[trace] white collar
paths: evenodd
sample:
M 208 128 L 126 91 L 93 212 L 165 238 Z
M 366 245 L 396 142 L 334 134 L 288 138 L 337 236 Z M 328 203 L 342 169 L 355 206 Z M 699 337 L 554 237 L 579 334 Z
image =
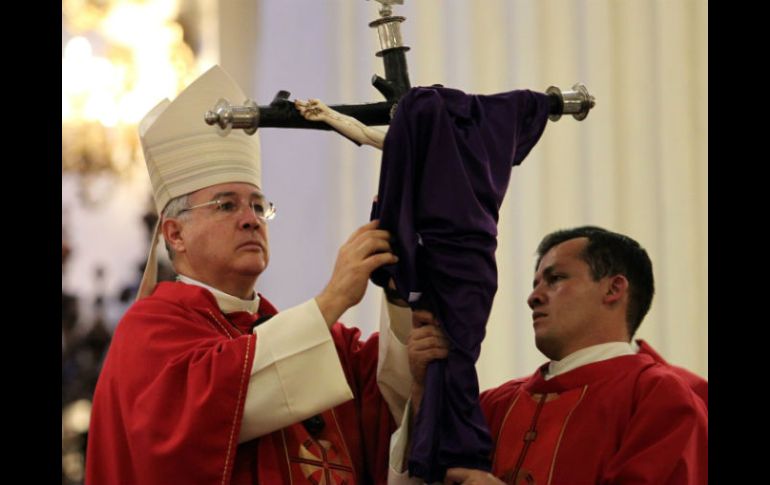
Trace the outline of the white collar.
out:
M 220 309 L 224 313 L 229 313 L 239 311 L 244 311 L 253 314 L 257 314 L 260 302 L 260 298 L 255 290 L 253 299 L 245 300 L 223 292 L 217 289 L 181 274 L 177 276 L 177 280 L 187 284 L 194 285 L 204 288 L 210 291 L 215 298 Z
M 636 353 L 629 342 L 610 342 L 584 348 L 574 352 L 561 360 L 549 362 L 545 378 L 547 380 L 585 365 L 605 360 L 624 355 L 632 355 Z

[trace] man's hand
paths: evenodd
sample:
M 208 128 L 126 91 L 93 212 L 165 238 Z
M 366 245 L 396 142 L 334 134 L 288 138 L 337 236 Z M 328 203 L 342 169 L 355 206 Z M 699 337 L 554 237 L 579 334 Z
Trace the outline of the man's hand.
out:
M 465 485 L 505 485 L 505 483 L 497 478 L 489 472 L 474 469 L 456 468 L 449 468 L 445 476 L 444 485 L 451 485 L 458 484 Z
M 418 412 L 424 388 L 425 375 L 428 363 L 434 360 L 446 358 L 448 354 L 449 344 L 434 315 L 426 310 L 415 310 L 412 315 L 412 329 L 407 344 L 410 369 L 413 379 L 411 402 L 414 415 Z
M 360 302 L 364 295 L 370 274 L 376 269 L 383 265 L 396 263 L 398 259 L 391 251 L 389 240 L 390 234 L 386 231 L 376 229 L 380 221 L 374 220 L 357 229 L 342 246 L 339 250 L 332 276 L 325 288 L 315 299 L 328 326 L 332 325 L 348 308 Z

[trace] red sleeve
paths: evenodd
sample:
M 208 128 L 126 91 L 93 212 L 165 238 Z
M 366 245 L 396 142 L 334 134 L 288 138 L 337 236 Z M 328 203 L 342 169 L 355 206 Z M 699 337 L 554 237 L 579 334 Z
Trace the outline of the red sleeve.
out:
M 360 451 L 363 457 L 365 470 L 364 475 L 368 478 L 364 483 L 386 484 L 387 478 L 390 436 L 395 430 L 396 426 L 386 403 L 379 390 L 377 379 L 378 340 L 379 336 L 376 332 L 366 341 L 360 341 L 360 330 L 353 328 L 348 328 L 338 323 L 331 328 L 333 338 L 345 373 L 355 397 L 354 403 L 358 417 L 358 425 L 360 432 Z
M 683 484 L 702 485 L 708 483 L 707 472 L 707 416 L 705 408 L 687 386 L 677 377 L 671 374 L 669 370 L 656 367 L 640 375 L 634 398 L 635 406 L 631 419 L 622 437 L 620 448 L 608 464 L 605 474 L 599 484 L 620 484 L 679 485 Z
M 255 344 L 255 335 L 228 336 L 227 322 L 219 315 L 207 315 L 166 302 L 149 299 L 141 301 L 131 308 L 118 327 L 95 392 L 88 446 L 87 484 L 126 483 L 157 484 L 182 483 L 229 483 Z

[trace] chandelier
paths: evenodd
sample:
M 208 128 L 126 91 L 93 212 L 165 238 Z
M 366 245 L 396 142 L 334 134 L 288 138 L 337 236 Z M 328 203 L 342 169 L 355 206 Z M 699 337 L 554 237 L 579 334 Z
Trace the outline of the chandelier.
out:
M 118 179 L 129 175 L 142 158 L 137 126 L 143 115 L 163 98 L 172 98 L 197 75 L 194 53 L 184 39 L 182 25 L 177 21 L 181 0 L 62 0 L 63 37 L 62 76 L 62 173 L 76 173 L 85 184 L 96 176 L 105 175 Z M 81 189 L 81 195 L 89 193 Z

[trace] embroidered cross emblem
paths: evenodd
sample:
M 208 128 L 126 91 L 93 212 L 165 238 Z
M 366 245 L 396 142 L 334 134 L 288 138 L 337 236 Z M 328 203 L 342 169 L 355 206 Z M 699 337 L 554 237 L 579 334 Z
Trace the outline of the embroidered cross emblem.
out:
M 302 472 L 309 482 L 315 485 L 352 485 L 353 469 L 343 463 L 338 451 L 332 443 L 326 440 L 307 439 L 299 447 L 298 457 L 293 457 L 289 459 L 299 464 Z

